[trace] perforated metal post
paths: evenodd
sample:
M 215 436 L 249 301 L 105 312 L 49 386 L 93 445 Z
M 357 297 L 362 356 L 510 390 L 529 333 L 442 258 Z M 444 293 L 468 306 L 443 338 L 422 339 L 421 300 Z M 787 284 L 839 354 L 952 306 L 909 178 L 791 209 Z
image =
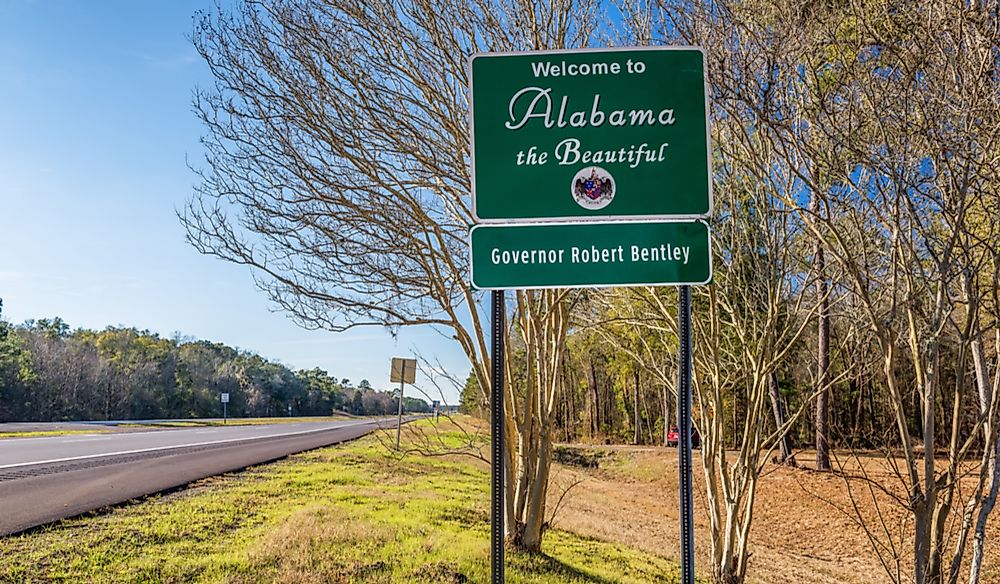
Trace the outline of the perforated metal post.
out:
M 691 299 L 689 286 L 680 286 L 678 293 L 679 371 L 678 384 L 678 433 L 679 455 L 678 462 L 680 493 L 680 519 L 682 584 L 695 584 L 694 573 L 694 555 L 692 494 L 692 447 L 691 424 L 691 371 L 692 367 L 691 344 Z
M 406 370 L 406 361 L 404 358 L 400 370 L 400 382 L 398 406 L 397 428 L 396 439 L 396 450 L 400 450 L 401 428 L 401 420 L 403 408 L 403 401 L 404 387 L 406 376 L 405 372 Z
M 504 290 L 495 290 L 491 292 L 492 315 L 492 378 L 490 399 L 491 415 L 491 446 L 492 450 L 491 473 L 491 564 L 492 584 L 504 584 L 504 465 L 503 401 L 504 376 L 503 363 L 504 347 L 505 309 Z

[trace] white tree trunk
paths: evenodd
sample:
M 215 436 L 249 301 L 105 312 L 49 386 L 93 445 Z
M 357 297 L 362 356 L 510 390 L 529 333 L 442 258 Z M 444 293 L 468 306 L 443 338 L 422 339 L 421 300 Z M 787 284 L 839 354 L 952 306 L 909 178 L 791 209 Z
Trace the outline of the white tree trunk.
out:
M 990 382 L 981 340 L 975 338 L 971 344 L 976 383 L 979 395 L 980 411 L 987 416 L 983 426 L 983 434 L 985 438 L 984 456 L 989 484 L 976 520 L 970 564 L 969 584 L 978 584 L 980 581 L 986 534 L 987 521 L 995 506 L 1000 486 L 1000 465 L 997 460 L 1000 456 L 1000 442 L 996 430 L 996 417 L 995 389 Z M 996 377 L 1000 381 L 1000 371 Z

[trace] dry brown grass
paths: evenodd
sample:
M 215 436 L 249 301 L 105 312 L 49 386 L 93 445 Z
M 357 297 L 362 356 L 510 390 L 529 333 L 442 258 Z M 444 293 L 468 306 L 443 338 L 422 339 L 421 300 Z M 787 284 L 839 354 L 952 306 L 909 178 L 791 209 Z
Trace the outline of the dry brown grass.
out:
M 342 508 L 326 505 L 314 505 L 297 511 L 267 534 L 250 555 L 251 572 L 264 572 L 268 568 L 274 569 L 273 582 L 279 584 L 310 584 L 318 581 L 333 582 L 347 582 L 361 577 L 370 582 L 389 581 L 381 561 L 371 561 L 376 549 L 393 539 L 393 530 L 350 517 Z
M 872 526 L 880 525 L 879 510 L 905 564 L 909 550 L 907 512 L 889 495 L 873 488 L 875 499 L 863 480 L 851 480 L 857 512 L 847 491 L 844 475 L 769 465 L 760 481 L 751 540 L 750 582 L 768 584 L 804 583 L 813 584 L 843 583 L 866 584 L 890 581 L 870 542 L 857 521 L 858 512 Z M 555 520 L 556 526 L 605 540 L 624 543 L 678 561 L 679 555 L 677 456 L 674 449 L 642 447 L 589 446 L 586 450 L 596 455 L 598 469 L 559 465 L 557 482 L 569 484 L 578 480 L 584 481 L 571 492 Z M 710 554 L 701 462 L 695 452 L 696 563 L 703 574 Z M 857 476 L 863 467 L 869 478 L 893 493 L 899 494 L 898 482 L 884 460 L 875 456 L 861 457 L 859 461 L 839 453 L 845 474 Z M 989 534 L 984 582 L 1000 583 L 1000 529 L 995 518 Z M 962 482 L 963 496 L 971 488 L 972 478 Z M 561 492 L 558 487 L 551 489 L 552 505 Z M 809 453 L 801 453 L 799 460 L 813 460 Z M 879 526 L 879 537 L 884 541 L 889 539 Z

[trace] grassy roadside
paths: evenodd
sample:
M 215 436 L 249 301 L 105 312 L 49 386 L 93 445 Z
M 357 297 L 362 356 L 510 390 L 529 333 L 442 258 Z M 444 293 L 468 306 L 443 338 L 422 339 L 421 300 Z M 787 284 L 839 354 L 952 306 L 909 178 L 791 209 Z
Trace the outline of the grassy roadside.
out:
M 470 458 L 409 456 L 402 460 L 390 458 L 375 436 L 349 444 L 297 455 L 284 461 L 233 475 L 202 481 L 189 490 L 114 509 L 103 515 L 65 521 L 60 525 L 26 535 L 0 539 L 0 582 L 224 582 L 228 583 L 387 582 L 488 582 L 488 468 Z M 507 583 L 621 583 L 677 582 L 677 566 L 655 555 L 554 529 L 547 534 L 545 556 L 530 557 L 508 553 Z M 444 440 L 458 444 L 463 439 L 457 431 L 445 429 Z
M 123 423 L 110 426 L 95 425 L 92 429 L 25 430 L 15 431 L 0 431 L 0 439 L 23 438 L 32 438 L 69 435 L 113 433 L 123 430 L 130 431 L 143 428 L 150 429 L 181 428 L 239 426 L 284 424 L 306 422 L 322 422 L 341 421 L 353 419 L 364 419 L 364 417 L 354 417 L 343 415 L 330 416 L 296 417 L 250 418 L 230 418 L 225 424 L 222 419 L 190 420 L 172 420 L 150 423 Z
M 148 423 L 130 423 L 118 424 L 114 427 L 123 428 L 173 428 L 229 426 L 264 425 L 310 422 L 323 422 L 340 421 L 352 419 L 365 419 L 362 417 L 354 418 L 347 416 L 288 417 L 254 418 L 229 418 L 225 423 L 222 419 L 190 420 L 171 420 Z
M 108 433 L 109 430 L 98 428 L 91 430 L 62 430 L 40 431 L 6 432 L 0 432 L 0 439 L 34 438 L 41 437 L 88 434 L 97 434 Z

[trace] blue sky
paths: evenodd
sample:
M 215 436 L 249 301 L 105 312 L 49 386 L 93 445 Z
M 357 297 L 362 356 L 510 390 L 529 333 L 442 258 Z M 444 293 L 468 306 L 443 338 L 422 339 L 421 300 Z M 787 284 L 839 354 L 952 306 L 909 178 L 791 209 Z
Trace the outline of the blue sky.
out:
M 174 213 L 190 195 L 195 178 L 186 161 L 199 162 L 201 129 L 191 110 L 191 93 L 196 84 L 208 84 L 208 72 L 188 40 L 194 12 L 214 6 L 212 0 L 163 2 L 56 0 L 0 0 L 0 291 L 5 319 L 17 323 L 27 319 L 60 316 L 73 327 L 135 326 L 168 335 L 175 332 L 249 349 L 297 368 L 320 367 L 341 378 L 368 379 L 377 388 L 387 387 L 390 356 L 410 356 L 417 346 L 424 357 L 435 357 L 453 374 L 462 380 L 470 369 L 459 348 L 433 330 L 405 330 L 395 339 L 380 329 L 362 329 L 340 334 L 303 330 L 278 312 L 254 286 L 248 269 L 198 254 L 186 241 Z M 449 403 L 457 401 L 456 389 L 444 394 Z

